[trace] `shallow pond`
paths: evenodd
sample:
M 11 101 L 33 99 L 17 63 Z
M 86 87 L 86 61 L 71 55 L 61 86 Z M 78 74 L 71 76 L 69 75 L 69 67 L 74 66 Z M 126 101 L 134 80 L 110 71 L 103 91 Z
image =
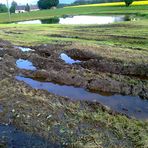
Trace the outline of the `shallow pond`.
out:
M 28 61 L 29 60 L 18 59 L 16 62 L 17 67 L 20 69 L 32 70 L 36 70 L 36 68 L 37 67 L 33 66 L 32 62 Z
M 118 22 L 129 21 L 133 20 L 129 17 L 131 16 L 120 15 L 122 16 L 99 16 L 83 15 L 79 15 L 75 16 L 64 16 L 66 17 L 53 18 L 41 20 L 36 20 L 26 21 L 16 22 L 16 24 L 77 24 L 75 25 L 84 24 L 82 25 L 88 24 L 86 25 L 93 24 L 108 24 Z
M 58 148 L 58 145 L 55 145 L 50 143 L 46 141 L 42 138 L 38 136 L 27 133 L 17 129 L 14 126 L 10 125 L 4 125 L 0 124 L 0 147 L 3 146 L 1 147 L 14 148 L 31 148 L 33 147 L 38 148 L 42 148 L 47 147 L 48 144 L 48 147 L 53 148 L 57 147 Z
M 19 76 L 17 76 L 16 79 L 20 81 L 24 81 L 25 83 L 29 85 L 33 88 L 37 89 L 46 90 L 51 93 L 53 93 L 57 95 L 70 98 L 76 100 L 86 100 L 94 102 L 98 102 L 111 108 L 116 111 L 127 114 L 129 116 L 133 116 L 140 119 L 148 119 L 148 102 L 147 100 L 143 100 L 139 97 L 138 96 L 134 97 L 135 96 L 114 95 L 108 96 L 104 96 L 101 94 L 97 93 L 93 93 L 86 90 L 82 88 L 77 88 L 72 86 L 62 85 L 57 84 L 50 82 L 40 82 L 32 79 Z
M 69 64 L 80 63 L 81 61 L 80 60 L 76 60 L 72 58 L 66 54 L 64 53 L 62 53 L 61 52 L 60 57 L 65 63 Z

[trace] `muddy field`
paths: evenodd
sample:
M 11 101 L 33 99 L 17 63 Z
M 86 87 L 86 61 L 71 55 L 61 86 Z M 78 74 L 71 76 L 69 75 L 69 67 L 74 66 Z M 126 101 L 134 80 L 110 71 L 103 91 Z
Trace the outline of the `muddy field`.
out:
M 77 48 L 72 43 L 63 45 L 54 44 L 46 44 L 38 46 L 27 47 L 19 47 L 0 39 L 0 123 L 0 127 L 7 125 L 15 132 L 16 128 L 22 130 L 23 134 L 30 134 L 30 141 L 32 141 L 32 134 L 42 139 L 40 144 L 44 147 L 94 147 L 98 148 L 105 147 L 146 147 L 148 143 L 148 121 L 148 64 L 144 62 L 142 63 L 127 62 L 126 64 L 122 60 L 118 60 L 105 57 L 83 49 L 84 48 Z M 16 138 L 13 143 L 7 136 L 2 136 L 0 135 L 0 147 L 15 146 L 17 142 Z M 33 143 L 37 142 L 29 142 L 29 146 L 33 146 L 38 147 Z M 98 47 L 98 50 L 102 50 L 102 47 Z

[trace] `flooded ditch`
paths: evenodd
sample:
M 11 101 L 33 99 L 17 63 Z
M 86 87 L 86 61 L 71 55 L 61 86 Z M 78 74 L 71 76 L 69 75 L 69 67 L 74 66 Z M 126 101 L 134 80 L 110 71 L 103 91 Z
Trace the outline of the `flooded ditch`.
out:
M 58 145 L 50 143 L 44 139 L 36 135 L 31 134 L 24 132 L 20 130 L 19 130 L 13 126 L 11 125 L 6 125 L 0 124 L 0 146 L 1 148 L 5 147 L 10 148 L 15 148 L 13 147 L 18 148 L 23 147 L 27 148 L 36 147 L 36 148 L 47 147 L 47 146 L 51 148 L 59 147 Z
M 30 78 L 26 78 L 21 76 L 16 76 L 16 79 L 20 81 L 22 81 L 31 86 L 32 88 L 37 89 L 46 90 L 51 93 L 53 93 L 60 96 L 67 97 L 71 99 L 78 100 L 85 100 L 93 102 L 98 102 L 106 106 L 107 106 L 113 110 L 118 112 L 123 113 L 131 117 L 135 117 L 139 119 L 147 119 L 148 117 L 148 102 L 147 100 L 143 100 L 138 96 L 132 96 L 116 95 L 104 96 L 98 93 L 96 93 L 90 92 L 82 88 L 72 87 L 74 86 L 61 85 L 50 82 L 41 82 Z

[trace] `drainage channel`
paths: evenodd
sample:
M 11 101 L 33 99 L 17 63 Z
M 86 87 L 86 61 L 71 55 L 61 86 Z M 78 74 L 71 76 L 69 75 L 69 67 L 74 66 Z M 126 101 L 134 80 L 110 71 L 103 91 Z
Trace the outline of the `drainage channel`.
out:
M 93 102 L 98 102 L 104 105 L 109 107 L 113 110 L 118 112 L 123 113 L 131 117 L 134 117 L 138 119 L 148 119 L 148 101 L 146 100 L 141 99 L 139 96 L 128 96 L 120 95 L 104 96 L 98 93 L 93 93 L 86 90 L 82 88 L 72 87 L 74 86 L 61 85 L 50 82 L 42 82 L 28 78 L 20 76 L 16 76 L 16 78 L 18 81 L 22 81 L 29 85 L 33 88 L 35 89 L 46 90 L 49 92 L 60 96 L 67 97 L 74 100 L 85 100 Z
M 55 147 L 59 148 L 60 147 L 59 145 L 50 143 L 41 137 L 19 130 L 13 126 L 11 125 L 6 125 L 0 124 L 0 147 L 15 148 L 13 147 L 18 148 L 24 148 L 22 147 L 29 148 L 36 147 L 40 148 L 47 147 L 47 146 L 51 148 L 55 148 Z

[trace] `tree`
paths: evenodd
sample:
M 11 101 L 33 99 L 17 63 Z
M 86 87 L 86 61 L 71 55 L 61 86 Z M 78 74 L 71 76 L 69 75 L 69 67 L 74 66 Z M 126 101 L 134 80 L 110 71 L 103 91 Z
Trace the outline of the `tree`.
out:
M 127 6 L 131 5 L 134 0 L 124 0 L 126 5 Z
M 0 4 L 0 13 L 3 13 L 8 11 L 8 7 L 7 9 L 6 5 L 2 4 Z
M 10 13 L 15 13 L 16 8 L 17 6 L 17 4 L 14 0 L 11 4 L 10 11 Z
M 28 3 L 27 3 L 25 7 L 25 11 L 29 12 L 30 11 L 30 7 Z
M 40 9 L 50 9 L 51 7 L 55 7 L 59 4 L 59 0 L 39 0 L 38 3 L 39 10 Z

